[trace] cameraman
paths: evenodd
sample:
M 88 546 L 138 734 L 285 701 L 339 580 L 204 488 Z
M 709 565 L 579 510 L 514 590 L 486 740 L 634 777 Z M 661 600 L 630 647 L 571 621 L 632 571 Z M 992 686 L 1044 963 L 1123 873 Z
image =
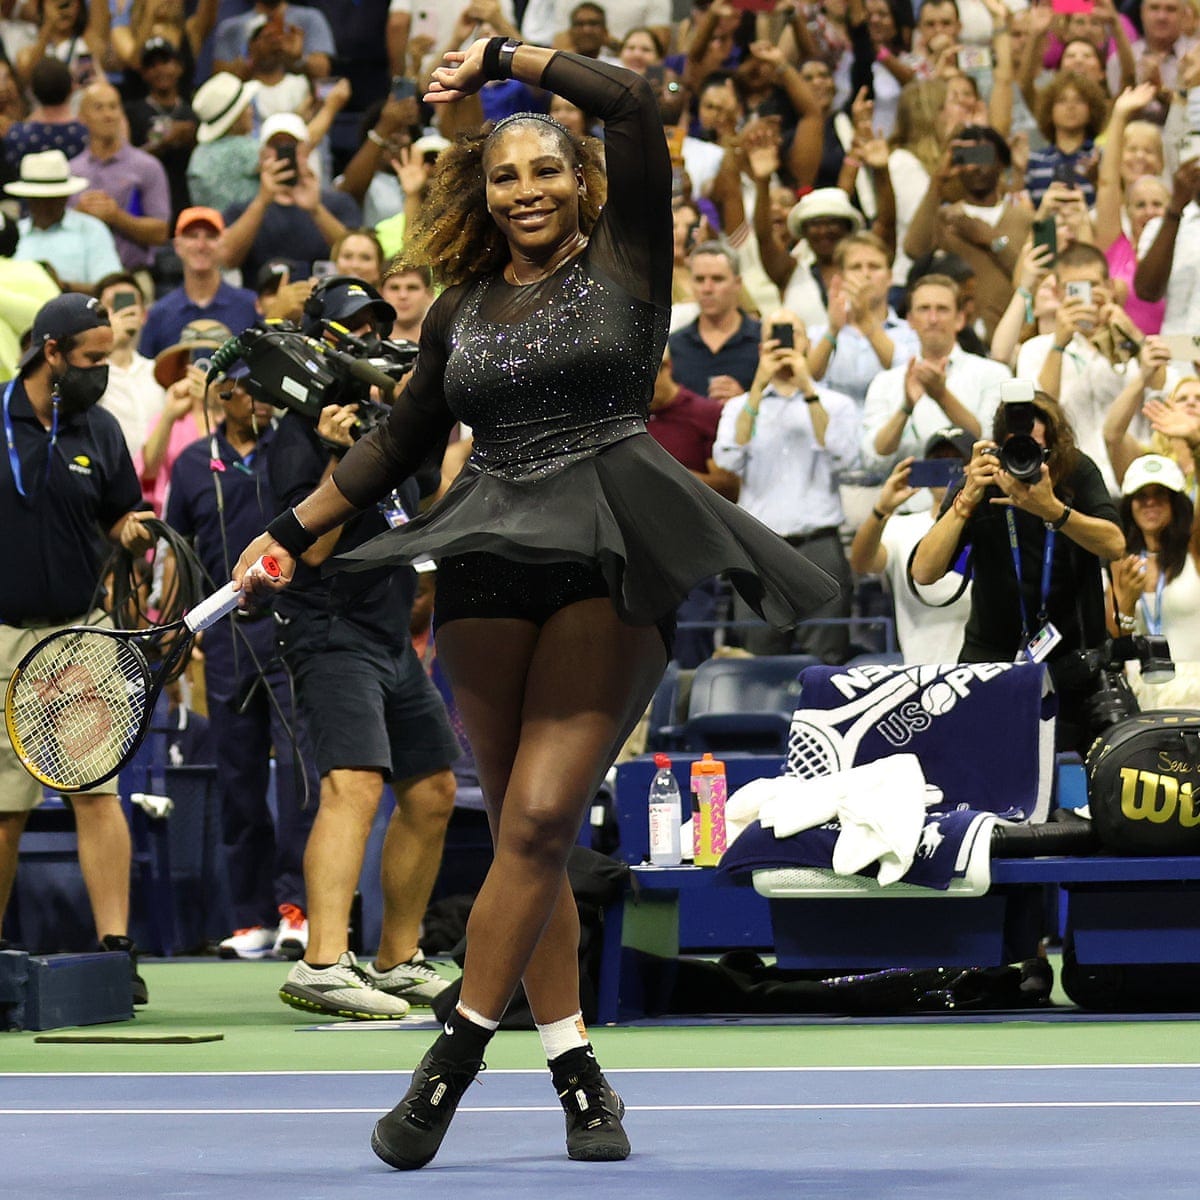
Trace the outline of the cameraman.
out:
M 439 696 L 414 653 L 407 634 L 416 574 L 409 566 L 324 575 L 321 564 L 416 515 L 419 498 L 417 481 L 409 479 L 390 497 L 320 539 L 298 562 L 293 584 L 279 600 L 284 655 L 295 675 L 299 704 L 307 719 L 321 780 L 320 804 L 304 858 L 310 929 L 308 952 L 290 971 L 279 997 L 296 1008 L 338 1016 L 373 1018 L 404 1015 L 411 1003 L 428 1004 L 448 983 L 424 962 L 418 946 L 419 928 L 440 864 L 446 826 L 453 809 L 456 786 L 448 765 L 458 757 L 458 746 Z M 327 478 L 351 441 L 357 405 L 328 405 L 315 428 L 310 418 L 290 410 L 279 423 L 269 465 L 271 486 L 282 505 L 294 504 Z M 359 965 L 347 947 L 350 909 L 385 780 L 391 781 L 397 803 L 382 848 L 384 914 L 377 960 Z M 318 285 L 305 307 L 306 331 L 336 343 L 332 324 L 369 341 L 391 329 L 395 313 L 373 288 L 355 279 L 336 276 Z
M 941 579 L 969 542 L 973 580 L 970 610 L 960 662 L 1027 661 L 1026 648 L 1047 638 L 1051 644 L 1035 656 L 1047 661 L 1061 703 L 1056 735 L 1060 749 L 1083 750 L 1089 740 L 1083 705 L 1091 690 L 1091 678 L 1075 652 L 1100 645 L 1106 637 L 1101 565 L 1124 555 L 1124 539 L 1115 509 L 1096 464 L 1077 449 L 1070 425 L 1058 406 L 1041 391 L 1033 395 L 1032 439 L 1042 450 L 1043 461 L 1036 479 L 1024 483 L 1007 470 L 1000 456 L 1014 420 L 1012 400 L 1001 404 L 989 440 L 976 441 L 961 487 L 951 492 L 935 525 L 917 546 L 910 573 L 917 584 L 927 585 Z

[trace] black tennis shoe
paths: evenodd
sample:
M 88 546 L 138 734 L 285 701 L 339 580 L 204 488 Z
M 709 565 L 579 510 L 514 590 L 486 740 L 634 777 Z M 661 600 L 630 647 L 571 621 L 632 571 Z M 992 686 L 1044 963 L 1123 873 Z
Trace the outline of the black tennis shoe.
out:
M 411 1085 L 400 1103 L 377 1122 L 371 1137 L 371 1147 L 378 1157 L 396 1170 L 413 1170 L 424 1166 L 435 1157 L 463 1094 L 485 1065 L 480 1058 L 460 1061 L 434 1056 L 443 1039 L 439 1039 L 418 1064 Z
M 603 1076 L 591 1046 L 569 1050 L 548 1063 L 556 1091 L 565 1113 L 567 1149 L 570 1159 L 585 1161 L 621 1161 L 629 1156 L 631 1147 L 621 1123 L 625 1104 Z

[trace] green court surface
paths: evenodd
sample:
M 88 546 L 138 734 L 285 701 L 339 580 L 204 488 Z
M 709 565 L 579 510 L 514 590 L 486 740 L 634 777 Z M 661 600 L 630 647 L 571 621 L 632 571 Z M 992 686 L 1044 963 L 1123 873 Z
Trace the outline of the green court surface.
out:
M 730 1019 L 698 1024 L 649 1024 L 593 1029 L 593 1039 L 608 1068 L 1003 1065 L 1200 1063 L 1200 1020 L 1096 1020 L 1010 1019 L 968 1022 L 950 1017 L 881 1024 L 799 1016 L 762 1023 Z M 316 1033 L 315 1020 L 284 1006 L 275 994 L 288 969 L 282 962 L 150 962 L 142 964 L 152 1001 L 132 1022 L 89 1027 L 76 1033 L 140 1038 L 219 1033 L 223 1040 L 188 1044 L 38 1044 L 34 1032 L 0 1034 L 0 1072 L 59 1072 L 402 1071 L 411 1070 L 432 1039 L 436 1025 L 428 1010 L 416 1009 L 413 1028 L 382 1029 L 363 1027 Z M 539 1067 L 544 1061 L 536 1033 L 503 1032 L 488 1051 L 489 1067 L 500 1068 Z

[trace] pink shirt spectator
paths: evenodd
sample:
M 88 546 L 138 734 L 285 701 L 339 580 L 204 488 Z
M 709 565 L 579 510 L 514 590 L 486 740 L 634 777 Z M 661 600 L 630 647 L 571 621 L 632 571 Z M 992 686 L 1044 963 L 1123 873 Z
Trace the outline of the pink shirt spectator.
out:
M 1125 311 L 1145 335 L 1157 334 L 1161 331 L 1166 305 L 1165 298 L 1156 302 L 1148 302 L 1137 297 L 1133 287 L 1133 279 L 1136 266 L 1135 250 L 1123 232 L 1109 247 L 1106 252 L 1110 275 L 1113 281 L 1124 281 L 1128 286 L 1128 295 L 1123 306 Z
M 182 450 L 194 442 L 208 436 L 204 428 L 202 418 L 190 412 L 173 424 L 162 464 L 155 476 L 146 476 L 142 450 L 134 456 L 134 465 L 141 483 L 144 498 L 153 505 L 155 516 L 161 516 L 164 510 L 171 469 Z M 150 428 L 147 439 L 152 437 L 163 417 L 161 416 Z

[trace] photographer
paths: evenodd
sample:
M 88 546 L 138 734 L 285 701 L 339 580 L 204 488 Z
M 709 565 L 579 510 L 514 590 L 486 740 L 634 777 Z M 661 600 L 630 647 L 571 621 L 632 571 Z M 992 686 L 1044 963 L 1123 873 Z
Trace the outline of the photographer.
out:
M 973 580 L 971 608 L 959 661 L 972 662 L 1048 661 L 1060 702 L 1057 738 L 1060 749 L 1083 750 L 1089 740 L 1083 705 L 1091 690 L 1091 674 L 1078 661 L 1077 651 L 1100 645 L 1106 637 L 1101 565 L 1124 554 L 1124 535 L 1096 464 L 1077 449 L 1070 424 L 1054 402 L 1022 381 L 1012 381 L 997 414 L 990 439 L 976 442 L 962 486 L 950 494 L 934 527 L 919 543 L 910 571 L 916 584 L 929 585 L 942 577 L 970 543 Z M 1015 402 L 1013 388 L 1021 390 L 1022 399 Z
M 449 766 L 459 753 L 440 698 L 421 666 L 408 639 L 409 614 L 415 591 L 416 573 L 408 566 L 325 575 L 324 562 L 417 515 L 418 483 L 410 477 L 396 492 L 321 538 L 297 563 L 293 584 L 278 600 L 284 655 L 295 676 L 298 703 L 310 729 L 321 782 L 320 803 L 304 859 L 310 928 L 307 955 L 291 969 L 279 997 L 294 1007 L 335 1016 L 369 1018 L 404 1016 L 411 1002 L 427 1004 L 448 984 L 424 962 L 418 946 L 419 927 L 439 868 L 446 826 L 453 808 L 455 785 Z M 316 426 L 311 417 L 291 410 L 279 422 L 268 467 L 271 486 L 282 506 L 294 504 L 329 476 L 352 439 L 358 405 L 326 405 Z M 368 343 L 391 329 L 395 313 L 368 284 L 336 275 L 318 285 L 305 307 L 305 331 L 334 343 L 333 323 Z M 376 962 L 358 964 L 348 948 L 348 921 L 367 843 L 386 780 L 390 781 L 397 801 L 383 845 L 382 874 L 385 912 Z

